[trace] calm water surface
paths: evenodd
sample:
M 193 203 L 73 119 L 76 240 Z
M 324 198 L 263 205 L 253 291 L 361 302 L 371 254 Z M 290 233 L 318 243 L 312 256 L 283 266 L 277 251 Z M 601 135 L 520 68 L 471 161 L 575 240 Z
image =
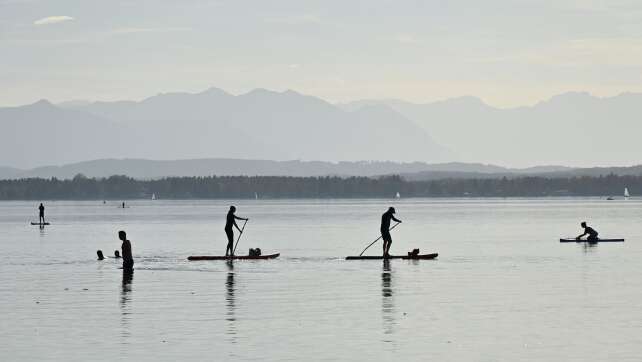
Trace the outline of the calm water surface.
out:
M 399 254 L 418 247 L 423 252 L 440 252 L 437 261 L 344 261 L 344 256 L 357 254 L 378 235 L 379 218 L 392 202 L 382 200 L 283 201 L 131 201 L 128 209 L 118 209 L 115 202 L 45 202 L 50 226 L 42 230 L 27 223 L 37 219 L 36 202 L 0 202 L 0 355 L 3 361 L 33 360 L 134 360 L 143 361 L 210 360 L 392 360 L 479 361 L 640 361 L 642 352 L 642 200 L 608 201 L 593 199 L 417 199 L 393 201 L 402 224 L 393 231 L 393 251 Z M 249 247 L 260 247 L 264 253 L 281 252 L 281 258 L 269 261 L 187 262 L 188 255 L 225 253 L 224 217 L 231 202 L 238 206 L 237 215 L 251 217 L 238 249 L 245 253 Z M 116 260 L 95 261 L 97 248 L 109 255 L 121 247 L 116 233 L 124 228 L 133 244 L 136 270 L 131 278 L 124 277 Z M 625 237 L 627 242 L 596 245 L 559 244 L 559 237 L 578 235 L 581 220 L 587 220 L 605 237 Z M 368 252 L 380 253 L 380 243 Z

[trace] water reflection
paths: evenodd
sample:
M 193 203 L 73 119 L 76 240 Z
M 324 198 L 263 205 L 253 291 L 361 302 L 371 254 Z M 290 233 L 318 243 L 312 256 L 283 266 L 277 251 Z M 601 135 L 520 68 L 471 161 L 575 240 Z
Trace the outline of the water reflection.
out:
M 235 311 L 236 309 L 235 302 L 235 281 L 234 279 L 235 275 L 233 270 L 234 268 L 232 260 L 227 261 L 228 272 L 226 280 L 226 305 L 227 309 L 226 316 L 226 320 L 228 323 L 226 334 L 229 336 L 229 340 L 232 344 L 236 344 L 237 338 Z
M 120 297 L 121 319 L 121 325 L 122 329 L 121 336 L 126 338 L 125 339 L 122 344 L 128 344 L 127 338 L 131 336 L 130 327 L 131 303 L 131 296 L 133 277 L 133 270 L 128 270 L 124 269 L 122 276 L 122 281 Z
M 395 319 L 394 314 L 394 304 L 392 280 L 392 273 L 389 260 L 383 260 L 383 270 L 381 275 L 382 299 L 382 309 L 383 331 L 384 337 L 383 341 L 388 343 L 392 341 L 391 336 L 394 332 Z
M 598 244 L 597 242 L 584 242 L 583 245 L 583 250 L 586 254 L 587 253 L 595 251 Z

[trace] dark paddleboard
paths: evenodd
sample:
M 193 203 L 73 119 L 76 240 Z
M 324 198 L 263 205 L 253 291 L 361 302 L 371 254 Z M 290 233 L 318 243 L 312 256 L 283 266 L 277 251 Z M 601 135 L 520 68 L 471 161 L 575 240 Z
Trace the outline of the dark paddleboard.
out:
M 561 237 L 560 242 L 566 243 L 575 242 L 577 243 L 584 242 L 594 243 L 599 242 L 624 242 L 624 239 L 605 239 L 589 240 L 583 239 L 577 240 L 573 238 L 562 238 Z
M 40 225 L 44 226 L 49 225 L 51 224 L 47 222 L 44 223 L 41 223 L 31 222 L 31 225 Z
M 438 257 L 438 253 L 434 253 L 430 254 L 425 254 L 413 256 L 403 255 L 392 255 L 384 259 L 396 259 L 415 260 L 434 259 Z M 381 260 L 385 258 L 382 256 L 348 256 L 345 260 Z
M 238 255 L 233 257 L 225 256 L 188 256 L 188 260 L 192 261 L 211 260 L 256 260 L 273 259 L 279 257 L 280 253 L 265 255 L 256 256 L 242 255 Z

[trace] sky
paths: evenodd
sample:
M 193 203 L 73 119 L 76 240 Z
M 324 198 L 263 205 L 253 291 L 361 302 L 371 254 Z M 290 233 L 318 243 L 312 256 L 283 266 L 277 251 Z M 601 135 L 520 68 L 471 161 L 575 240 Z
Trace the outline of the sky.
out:
M 397 0 L 248 1 L 162 0 L 0 0 L 0 106 L 24 105 L 44 98 L 52 101 L 141 99 L 165 91 L 198 92 L 213 86 L 238 94 L 260 87 L 279 91 L 290 89 L 336 102 L 376 98 L 398 98 L 418 103 L 468 95 L 476 96 L 497 108 L 530 105 L 567 91 L 586 91 L 598 96 L 611 96 L 626 92 L 642 92 L 642 1 L 636 0 L 468 0 Z

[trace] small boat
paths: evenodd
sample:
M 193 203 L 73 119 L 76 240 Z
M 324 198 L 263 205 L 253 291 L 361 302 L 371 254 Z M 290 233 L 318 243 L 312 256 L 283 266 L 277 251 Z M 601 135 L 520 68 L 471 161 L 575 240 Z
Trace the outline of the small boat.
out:
M 31 222 L 31 225 L 38 226 L 43 226 L 50 225 L 50 223 L 48 222 L 43 223 Z
M 215 260 L 255 260 L 274 259 L 280 256 L 280 252 L 275 254 L 263 255 L 258 256 L 242 255 L 237 255 L 232 257 L 228 256 L 209 256 L 205 255 L 201 256 L 189 256 L 187 259 L 191 261 Z
M 577 242 L 577 243 L 584 242 L 594 243 L 597 242 L 624 242 L 624 239 L 602 239 L 592 240 L 582 239 L 578 240 L 574 238 L 562 238 L 561 237 L 560 242 L 564 243 Z
M 151 197 L 151 200 L 156 200 L 156 196 L 154 192 Z
M 610 196 L 605 199 L 608 201 L 612 201 L 616 199 L 612 197 Z
M 381 255 L 377 256 L 350 256 L 346 257 L 346 260 L 371 260 L 394 259 L 415 260 L 434 259 L 438 257 L 438 253 L 432 253 L 430 254 L 424 254 L 411 256 L 407 255 L 392 255 L 385 258 Z
M 625 187 L 624 192 L 624 198 L 627 199 L 631 196 L 630 195 L 628 190 L 629 189 Z
M 400 199 L 401 197 L 400 193 L 398 191 L 395 196 L 395 198 Z

